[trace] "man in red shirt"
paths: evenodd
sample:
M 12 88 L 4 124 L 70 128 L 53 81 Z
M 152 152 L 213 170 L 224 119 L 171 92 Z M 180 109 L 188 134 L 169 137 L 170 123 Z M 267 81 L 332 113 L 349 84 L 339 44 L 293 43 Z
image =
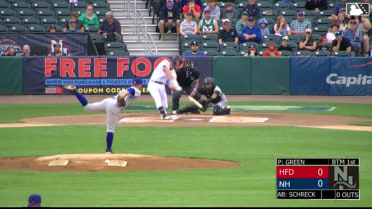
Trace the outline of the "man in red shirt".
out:
M 283 56 L 277 51 L 276 50 L 276 49 L 274 45 L 269 45 L 268 47 L 268 51 L 265 51 L 262 56 Z
M 184 6 L 182 10 L 184 11 L 182 11 L 183 13 L 184 18 L 188 12 L 192 13 L 192 17 L 195 18 L 200 19 L 201 13 L 201 7 L 199 5 L 195 4 L 194 0 L 188 0 L 188 1 L 187 5 Z

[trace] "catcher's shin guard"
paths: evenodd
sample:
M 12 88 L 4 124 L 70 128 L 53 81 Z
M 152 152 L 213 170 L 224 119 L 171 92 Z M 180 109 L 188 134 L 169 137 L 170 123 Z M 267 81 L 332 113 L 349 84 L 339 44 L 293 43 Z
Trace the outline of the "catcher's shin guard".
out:
M 213 114 L 214 115 L 230 115 L 231 109 L 229 107 L 223 108 L 217 105 L 215 107 L 214 105 Z

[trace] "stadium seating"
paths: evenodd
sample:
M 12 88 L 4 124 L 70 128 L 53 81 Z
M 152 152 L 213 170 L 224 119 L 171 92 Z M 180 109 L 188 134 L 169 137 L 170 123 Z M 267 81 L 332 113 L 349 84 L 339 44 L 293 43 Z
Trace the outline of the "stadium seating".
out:
M 22 22 L 21 18 L 17 17 L 7 17 L 3 20 L 3 24 L 8 25 L 6 26 L 18 25 L 16 24 L 21 24 Z
M 52 7 L 56 10 L 70 10 L 70 4 L 66 2 L 56 2 L 52 4 Z
M 351 52 L 343 51 L 337 51 L 339 52 L 334 52 L 333 51 L 332 56 L 341 57 L 348 57 L 352 56 L 352 53 Z
M 217 42 L 218 40 L 218 35 L 216 34 L 205 34 L 200 36 L 201 38 L 201 42 L 209 42 L 213 41 Z
M 6 8 L 0 10 L 0 18 L 3 18 L 11 16 L 15 16 L 16 14 L 16 10 L 10 9 L 4 9 Z
M 220 55 L 223 56 L 237 56 L 238 54 L 239 53 L 235 50 L 223 49 L 220 51 Z
M 19 24 L 17 25 L 13 25 L 9 27 L 9 32 L 27 32 L 27 30 L 28 30 L 26 26 Z
M 26 25 L 39 24 L 39 19 L 34 17 L 26 17 L 28 18 L 24 18 L 22 21 L 23 24 Z
M 219 56 L 220 55 L 218 51 L 212 50 L 204 50 L 205 55 L 208 56 Z
M 295 56 L 307 57 L 312 56 L 312 53 L 314 52 L 303 50 L 298 50 L 300 51 L 295 52 Z
M 331 52 L 327 51 L 317 51 L 313 53 L 313 56 L 320 57 L 324 57 L 332 55 L 331 54 Z
M 23 9 L 30 8 L 31 6 L 29 3 L 25 2 L 17 2 L 12 4 L 12 8 L 17 9 Z
M 120 50 L 111 50 L 107 52 L 107 55 L 110 56 L 129 56 L 129 52 L 128 51 Z
M 0 32 L 8 32 L 8 30 L 9 32 L 8 27 L 1 25 L 0 26 Z
M 3 9 L 11 9 L 11 4 L 10 3 L 1 1 L 0 4 L 0 8 Z
M 28 27 L 28 31 L 31 32 L 46 32 L 46 28 L 40 25 L 29 25 Z
M 17 10 L 17 15 L 22 18 L 33 17 L 37 16 L 36 15 L 35 11 L 32 9 L 26 8 L 28 9 L 23 9 Z
M 238 44 L 234 42 L 224 42 L 224 43 L 220 45 L 220 51 L 227 50 L 235 51 L 236 52 L 240 50 L 239 44 Z
M 213 50 L 219 52 L 220 48 L 220 45 L 216 42 L 204 42 L 202 46 L 203 48 L 203 50 Z
M 282 50 L 284 51 L 279 51 L 279 53 L 283 56 L 293 56 L 293 52 L 292 51 Z

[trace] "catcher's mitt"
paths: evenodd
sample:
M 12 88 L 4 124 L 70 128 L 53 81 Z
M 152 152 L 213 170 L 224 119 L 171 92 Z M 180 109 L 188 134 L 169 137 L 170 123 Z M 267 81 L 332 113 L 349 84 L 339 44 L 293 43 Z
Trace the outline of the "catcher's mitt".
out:
M 124 99 L 120 100 L 118 100 L 117 103 L 119 107 L 125 107 L 126 105 L 126 103 Z

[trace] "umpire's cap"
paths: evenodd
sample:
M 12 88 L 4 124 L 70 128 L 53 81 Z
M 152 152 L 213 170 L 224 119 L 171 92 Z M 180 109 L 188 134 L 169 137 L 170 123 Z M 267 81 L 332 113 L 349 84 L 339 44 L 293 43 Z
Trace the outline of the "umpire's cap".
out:
M 132 84 L 142 84 L 143 82 L 143 80 L 139 78 L 136 78 L 132 80 Z

